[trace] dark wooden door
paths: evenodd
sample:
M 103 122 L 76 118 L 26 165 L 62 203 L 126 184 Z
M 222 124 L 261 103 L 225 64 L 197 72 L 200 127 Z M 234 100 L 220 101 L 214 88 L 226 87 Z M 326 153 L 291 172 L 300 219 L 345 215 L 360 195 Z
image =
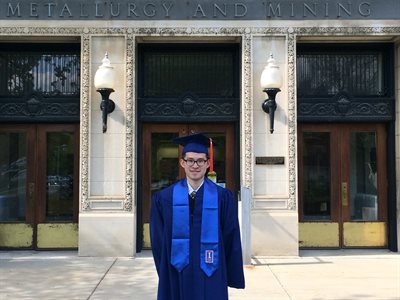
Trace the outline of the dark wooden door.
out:
M 386 148 L 386 132 L 384 124 L 299 124 L 299 205 L 300 227 L 300 247 L 387 247 L 387 193 Z
M 234 174 L 235 166 L 234 127 L 232 123 L 212 124 L 179 124 L 162 124 L 148 123 L 143 125 L 142 136 L 141 167 L 142 172 L 140 185 L 141 189 L 141 197 L 142 229 L 142 243 L 144 248 L 150 248 L 149 235 L 149 219 L 151 200 L 152 194 L 170 185 L 180 179 L 184 177 L 184 171 L 179 165 L 179 156 L 181 149 L 171 141 L 174 137 L 189 135 L 190 133 L 201 132 L 212 138 L 218 144 L 214 148 L 214 170 L 217 174 L 217 184 L 235 191 L 235 178 Z
M 0 241 L 0 248 L 31 248 L 36 249 L 77 248 L 77 238 L 79 174 L 79 125 L 75 124 L 40 124 L 36 125 L 0 125 L 0 228 L 1 236 L 7 237 Z

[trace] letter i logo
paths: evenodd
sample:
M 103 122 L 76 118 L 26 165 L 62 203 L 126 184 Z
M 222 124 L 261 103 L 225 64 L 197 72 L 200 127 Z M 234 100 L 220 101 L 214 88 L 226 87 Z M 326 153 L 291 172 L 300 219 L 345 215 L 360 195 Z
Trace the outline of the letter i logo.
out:
M 205 262 L 208 263 L 213 263 L 214 259 L 214 251 L 212 250 L 205 250 Z

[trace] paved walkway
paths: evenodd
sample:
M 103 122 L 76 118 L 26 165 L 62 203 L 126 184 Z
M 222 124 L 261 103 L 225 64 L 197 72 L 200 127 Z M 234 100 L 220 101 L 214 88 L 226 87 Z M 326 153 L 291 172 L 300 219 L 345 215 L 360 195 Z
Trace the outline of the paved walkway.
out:
M 299 299 L 309 300 L 330 299 L 351 300 L 355 299 L 370 300 L 400 300 L 400 254 L 381 250 L 343 250 L 329 251 L 301 251 L 299 258 L 253 258 L 253 266 L 245 266 L 246 290 L 230 289 L 230 300 L 268 300 L 290 300 Z M 69 299 L 78 299 L 97 300 L 104 299 L 121 300 L 126 299 L 151 300 L 156 298 L 157 277 L 151 256 L 149 252 L 140 253 L 137 258 L 105 258 L 79 257 L 75 251 L 50 252 L 20 251 L 0 251 L 0 299 Z

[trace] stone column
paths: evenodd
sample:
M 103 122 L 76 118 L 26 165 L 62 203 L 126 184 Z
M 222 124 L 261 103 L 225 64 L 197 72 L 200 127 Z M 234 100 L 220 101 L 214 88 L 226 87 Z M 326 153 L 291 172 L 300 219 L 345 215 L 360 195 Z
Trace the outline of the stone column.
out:
M 132 70 L 127 71 L 127 47 L 132 53 L 132 42 L 127 43 L 126 36 L 95 35 L 83 41 L 83 57 L 88 56 L 88 61 L 83 60 L 85 64 L 82 69 L 88 68 L 90 72 L 83 72 L 83 88 L 88 88 L 88 110 L 82 110 L 81 120 L 84 125 L 87 120 L 87 126 L 81 129 L 81 140 L 88 145 L 86 155 L 81 155 L 82 166 L 87 165 L 87 169 L 82 167 L 83 175 L 81 185 L 81 205 L 79 217 L 79 256 L 133 256 L 135 252 L 136 219 L 132 207 L 132 161 L 126 158 L 132 158 Z M 115 110 L 108 117 L 106 134 L 102 132 L 102 123 L 100 105 L 101 96 L 95 89 L 93 82 L 94 75 L 106 52 L 116 73 L 117 79 L 115 90 L 109 97 L 116 103 Z M 127 100 L 127 93 L 131 98 Z M 129 122 L 129 129 L 126 128 Z

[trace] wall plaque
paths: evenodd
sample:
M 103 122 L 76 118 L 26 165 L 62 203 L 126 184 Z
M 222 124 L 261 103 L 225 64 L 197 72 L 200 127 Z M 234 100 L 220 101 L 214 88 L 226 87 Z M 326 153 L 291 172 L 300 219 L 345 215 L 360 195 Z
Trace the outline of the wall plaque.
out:
M 284 157 L 278 156 L 265 156 L 261 157 L 256 157 L 256 164 L 263 165 L 279 165 L 284 164 Z

